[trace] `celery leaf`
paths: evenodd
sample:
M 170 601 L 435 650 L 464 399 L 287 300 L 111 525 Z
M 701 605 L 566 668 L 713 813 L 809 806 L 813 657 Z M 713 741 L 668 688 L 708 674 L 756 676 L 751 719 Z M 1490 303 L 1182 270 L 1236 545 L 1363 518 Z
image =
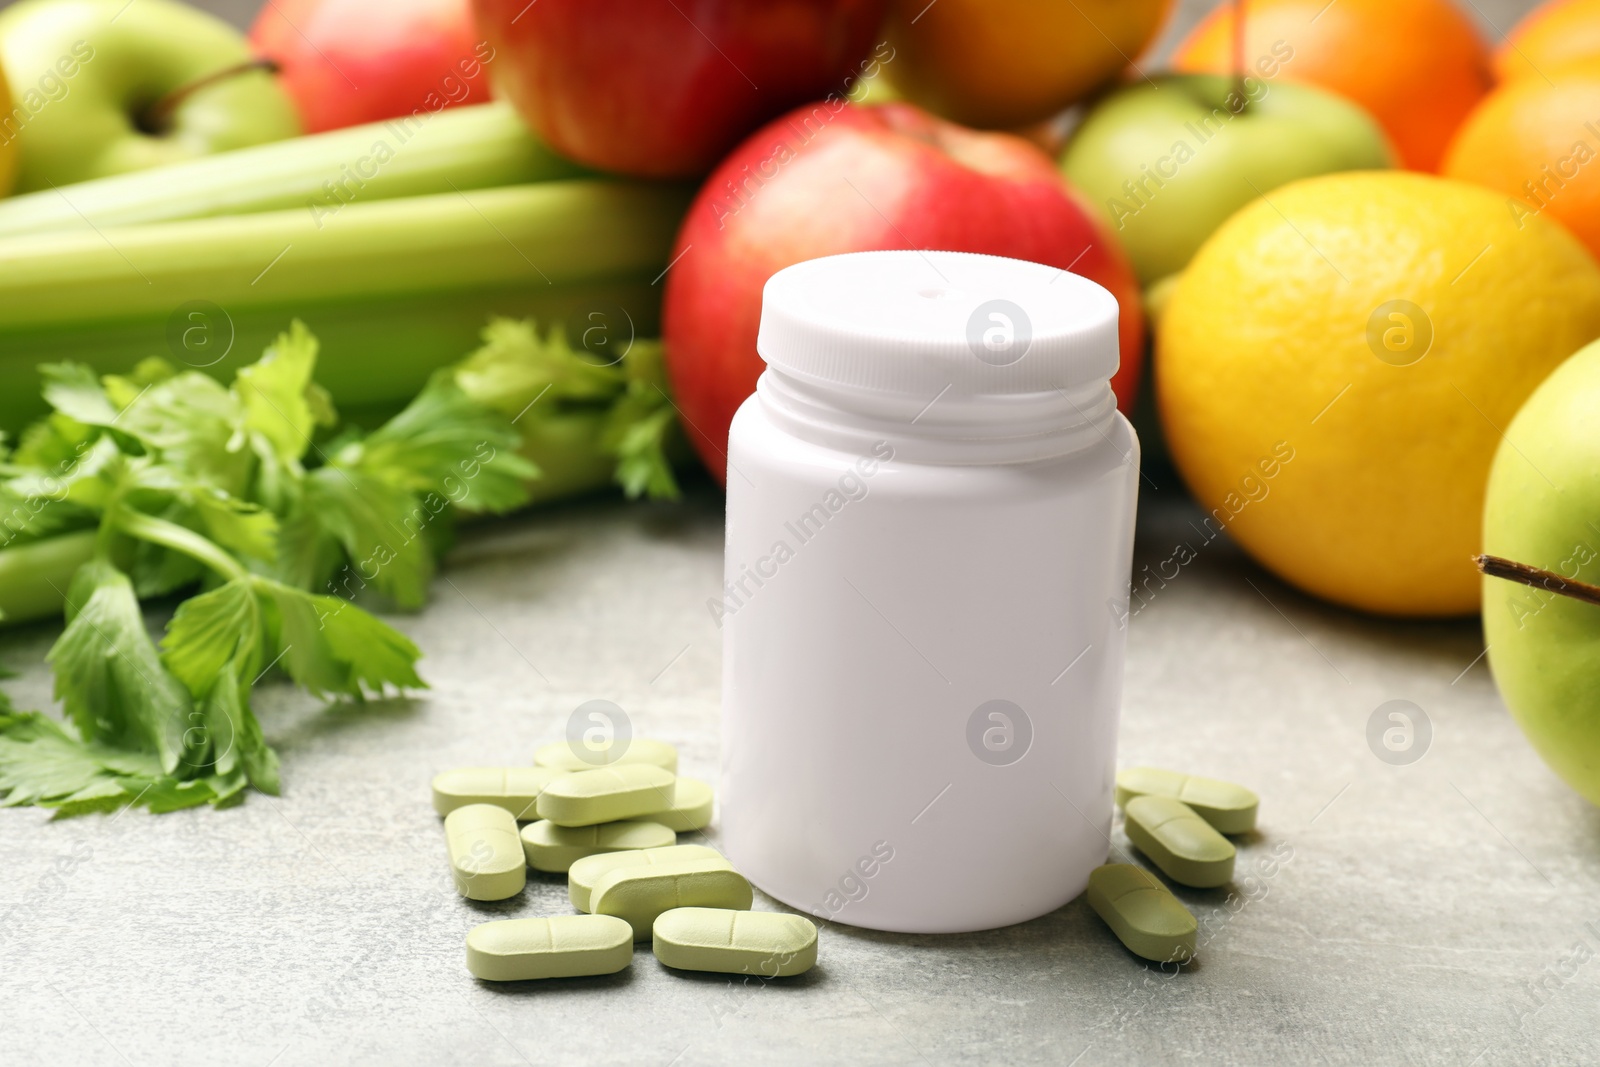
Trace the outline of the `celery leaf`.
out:
M 104 426 L 114 422 L 119 412 L 107 396 L 99 379 L 89 367 L 76 363 L 43 364 L 39 369 L 44 382 L 42 393 L 47 403 L 58 412 L 86 425 Z
M 67 593 L 68 625 L 46 657 L 55 670 L 55 692 L 83 738 L 124 748 L 154 752 L 164 773 L 176 770 L 185 753 L 184 735 L 192 706 L 187 691 L 165 668 L 148 633 L 129 577 L 104 559 L 95 559 L 79 568 Z
M 188 599 L 181 604 L 168 625 L 162 641 L 163 663 L 197 700 L 208 693 L 224 670 L 239 664 L 247 674 L 259 669 L 262 618 L 249 578 L 238 578 Z
M 482 333 L 483 344 L 456 367 L 455 379 L 470 398 L 514 417 L 536 402 L 563 400 L 607 401 L 616 395 L 623 382 L 623 372 L 615 365 L 598 362 L 581 348 L 573 350 L 559 326 L 542 339 L 532 322 L 500 318 L 492 319 Z
M 521 440 L 509 419 L 471 399 L 448 372 L 438 374 L 406 408 L 366 438 L 340 451 L 334 462 L 352 467 L 414 493 L 437 493 L 465 511 L 505 512 L 528 502 L 524 481 L 536 475 L 537 469 L 515 452 Z
M 428 586 L 435 569 L 435 559 L 424 531 L 446 504 L 440 497 L 438 510 L 432 510 L 406 489 L 357 469 L 328 465 L 306 475 L 301 516 L 314 522 L 343 548 L 348 561 L 326 573 L 314 573 L 313 587 L 332 588 L 353 596 L 369 583 L 403 609 L 417 609 L 426 602 Z
M 335 695 L 362 699 L 370 694 L 383 695 L 390 686 L 400 690 L 426 688 L 426 683 L 416 674 L 415 664 L 422 654 L 408 638 L 361 609 L 340 598 L 306 593 L 278 582 L 259 579 L 260 587 L 275 608 L 277 645 L 285 669 L 297 683 L 318 696 Z
M 298 463 L 311 445 L 315 427 L 334 423 L 336 417 L 328 394 L 311 379 L 319 348 L 316 339 L 298 318 L 267 349 L 260 360 L 237 371 L 233 389 L 243 409 L 246 428 L 265 439 L 279 459 L 290 465 Z
M 483 332 L 483 345 L 455 368 L 454 378 L 471 400 L 513 415 L 513 422 L 552 418 L 576 410 L 595 411 L 600 419 L 598 448 L 616 459 L 615 478 L 630 498 L 641 496 L 674 500 L 680 493 L 672 471 L 671 445 L 679 438 L 675 410 L 667 392 L 660 341 L 634 339 L 619 358 L 603 362 L 582 348 L 572 348 L 559 326 L 542 338 L 532 322 L 494 319 Z

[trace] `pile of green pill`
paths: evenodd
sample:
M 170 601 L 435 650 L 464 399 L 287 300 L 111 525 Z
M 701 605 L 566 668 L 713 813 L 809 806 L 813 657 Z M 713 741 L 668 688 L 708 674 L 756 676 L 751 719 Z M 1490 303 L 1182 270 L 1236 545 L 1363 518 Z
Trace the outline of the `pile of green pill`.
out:
M 679 844 L 676 836 L 710 826 L 714 797 L 709 784 L 677 776 L 678 754 L 671 744 L 637 737 L 619 752 L 578 753 L 564 741 L 539 748 L 532 767 L 478 767 L 446 771 L 433 778 L 434 809 L 443 816 L 453 879 L 461 895 L 479 901 L 506 900 L 524 891 L 527 869 L 566 874 L 575 914 L 492 921 L 473 927 L 466 939 L 467 970 L 484 981 L 513 981 L 616 973 L 631 964 L 635 942 L 650 940 L 658 961 L 671 968 L 776 977 L 805 973 L 817 962 L 817 928 L 807 917 L 754 911 L 751 885 L 718 850 L 702 844 Z M 1260 800 L 1242 785 L 1141 766 L 1118 772 L 1115 793 L 1129 840 L 1173 883 L 1195 888 L 1221 887 L 1232 879 L 1237 850 L 1227 837 L 1253 831 Z M 1158 877 L 1132 864 L 1105 864 L 1091 873 L 1086 894 L 1090 906 L 1135 955 L 1161 962 L 1185 962 L 1196 954 L 1197 920 Z
M 620 750 L 578 753 L 564 741 L 539 748 L 532 767 L 473 767 L 442 772 L 432 780 L 434 809 L 443 817 L 453 880 L 461 895 L 480 902 L 510 899 L 524 890 L 527 869 L 568 874 L 570 899 L 581 914 L 502 920 L 478 924 L 466 937 L 468 972 L 485 981 L 507 981 L 611 974 L 630 965 L 635 941 L 650 940 L 659 961 L 672 968 L 777 977 L 803 973 L 817 962 L 817 927 L 801 915 L 752 912 L 752 886 L 717 850 L 701 844 L 677 844 L 677 834 L 702 830 L 711 823 L 714 793 L 707 783 L 677 776 L 678 755 L 669 743 L 637 737 Z
M 1213 888 L 1227 884 L 1233 876 L 1236 847 L 1223 835 L 1245 834 L 1254 829 L 1260 800 L 1254 792 L 1237 784 L 1142 766 L 1117 773 L 1116 804 L 1124 810 L 1124 829 L 1131 843 L 1174 883 L 1195 888 Z M 1194 957 L 1198 924 L 1191 913 L 1158 879 L 1138 866 L 1108 863 L 1092 872 L 1087 892 L 1088 902 L 1130 951 L 1144 958 L 1165 962 L 1182 962 Z

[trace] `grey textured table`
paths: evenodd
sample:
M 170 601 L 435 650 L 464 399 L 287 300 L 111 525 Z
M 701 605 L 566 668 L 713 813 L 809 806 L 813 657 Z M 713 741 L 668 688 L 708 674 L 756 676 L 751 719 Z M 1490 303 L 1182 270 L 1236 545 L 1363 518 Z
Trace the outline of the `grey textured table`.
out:
M 566 910 L 562 881 L 535 876 L 521 899 L 496 905 L 465 903 L 452 891 L 426 781 L 440 767 L 527 757 L 583 699 L 606 697 L 628 708 L 637 727 L 680 745 L 685 773 L 711 778 L 716 768 L 718 641 L 703 604 L 720 586 L 720 499 L 707 495 L 676 509 L 589 503 L 473 531 L 449 560 L 427 613 L 397 621 L 428 651 L 426 697 L 329 710 L 275 685 L 257 703 L 285 763 L 286 794 L 227 810 L 48 822 L 36 810 L 0 811 L 0 1064 L 18 1065 L 658 1064 L 1234 1063 L 1594 1063 L 1600 1051 L 1600 814 L 1546 772 L 1503 711 L 1483 663 L 1477 626 L 1381 624 L 1312 604 L 1251 567 L 1226 541 L 1208 546 L 1132 620 L 1120 759 L 1203 769 L 1252 784 L 1264 796 L 1261 834 L 1241 850 L 1239 889 L 1185 894 L 1202 923 L 1200 960 L 1175 975 L 1147 967 L 1122 949 L 1081 900 L 1029 925 L 941 939 L 824 929 L 821 965 L 807 977 L 765 987 L 665 972 L 646 954 L 616 978 L 494 988 L 472 981 L 460 962 L 465 929 L 487 918 Z M 1398 698 L 1423 708 L 1434 733 L 1426 755 L 1407 767 L 1382 762 L 1366 741 L 1373 710 Z M 26 672 L 6 685 L 24 707 L 48 705 L 48 678 L 37 665 L 55 634 L 39 628 L 0 637 L 0 661 Z M 1198 512 L 1174 496 L 1143 501 L 1138 564 L 1165 560 Z M 1482 0 L 1470 5 L 1493 38 L 1530 5 L 1522 0 Z M 1168 48 L 1210 3 L 1185 0 L 1162 38 Z M 257 0 L 212 0 L 207 4 L 243 24 Z
M 1546 772 L 1498 703 L 1474 624 L 1398 625 L 1350 616 L 1309 602 L 1262 573 L 1224 541 L 1211 544 L 1132 619 L 1120 760 L 1197 768 L 1254 785 L 1263 796 L 1261 833 L 1242 848 L 1237 889 L 1184 893 L 1202 923 L 1200 960 L 1175 975 L 1146 966 L 1123 949 L 1081 900 L 1033 923 L 984 934 L 923 938 L 826 927 L 815 972 L 769 986 L 666 972 L 646 952 L 618 977 L 490 987 L 464 973 L 462 937 L 479 920 L 568 910 L 561 878 L 534 876 L 522 898 L 488 906 L 454 894 L 426 782 L 445 766 L 525 759 L 584 699 L 606 697 L 627 708 L 637 729 L 680 745 L 685 774 L 711 778 L 716 769 L 719 645 L 705 602 L 720 586 L 720 497 L 703 491 L 679 507 L 586 502 L 468 532 L 436 583 L 434 607 L 396 621 L 423 646 L 432 690 L 421 698 L 326 710 L 282 685 L 267 686 L 258 705 L 285 762 L 286 793 L 228 810 L 48 821 L 38 810 L 0 811 L 0 1060 L 7 1064 L 628 1064 L 1329 1062 L 1568 1063 L 1600 1061 L 1600 814 Z M 1369 716 L 1391 698 L 1424 708 L 1434 735 L 1425 756 L 1407 767 L 1380 761 L 1366 740 Z M 1198 513 L 1179 496 L 1152 495 L 1142 503 L 1138 564 L 1165 559 Z M 49 680 L 37 665 L 54 633 L 43 626 L 0 639 L 0 661 L 27 669 L 7 686 L 25 706 L 45 705 Z

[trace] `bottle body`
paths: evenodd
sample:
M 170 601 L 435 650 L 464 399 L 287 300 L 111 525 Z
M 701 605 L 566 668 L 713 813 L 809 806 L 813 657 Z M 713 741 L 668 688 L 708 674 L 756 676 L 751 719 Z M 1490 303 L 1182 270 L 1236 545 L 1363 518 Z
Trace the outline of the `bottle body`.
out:
M 728 856 L 763 892 L 821 919 L 892 931 L 951 932 L 1004 926 L 1048 913 L 1078 895 L 1108 852 L 1138 465 L 1138 440 L 1108 402 L 1068 451 L 1014 462 L 950 463 L 950 446 L 925 449 L 893 429 L 839 435 L 798 433 L 765 389 L 746 401 L 733 422 L 729 444 L 728 515 L 724 597 L 712 610 L 723 632 L 722 830 Z

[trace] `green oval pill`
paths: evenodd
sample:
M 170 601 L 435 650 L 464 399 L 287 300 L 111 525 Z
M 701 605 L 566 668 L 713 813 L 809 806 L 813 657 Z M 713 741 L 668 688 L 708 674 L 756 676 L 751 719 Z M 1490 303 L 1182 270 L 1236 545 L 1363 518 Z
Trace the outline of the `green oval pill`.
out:
M 619 868 L 606 873 L 596 883 L 590 896 L 594 914 L 615 915 L 631 924 L 636 941 L 650 939 L 653 922 L 664 912 L 681 907 L 708 907 L 748 911 L 753 901 L 752 889 L 746 879 L 721 861 L 691 862 L 683 863 Z
M 1222 834 L 1244 834 L 1256 826 L 1259 801 L 1258 795 L 1246 787 L 1234 783 L 1151 767 L 1135 767 L 1118 772 L 1116 779 L 1116 804 L 1123 808 L 1133 797 L 1145 795 L 1160 796 L 1182 801 Z
M 553 779 L 539 794 L 536 806 L 538 816 L 561 826 L 582 826 L 640 818 L 670 809 L 675 802 L 675 778 L 672 773 L 651 764 L 625 764 L 612 767 L 577 772 Z
M 1195 918 L 1161 882 L 1142 868 L 1129 864 L 1108 864 L 1097 868 L 1090 875 L 1087 891 L 1088 903 L 1129 950 L 1143 958 L 1160 962 L 1183 962 L 1195 955 L 1197 926 Z
M 690 862 L 710 864 L 719 863 L 732 871 L 732 865 L 713 847 L 695 844 L 684 844 L 630 851 L 624 851 L 599 854 L 575 861 L 568 872 L 569 898 L 578 911 L 589 912 L 593 887 L 600 878 L 611 871 L 626 867 L 657 866 Z
M 676 841 L 675 832 L 658 822 L 628 821 L 580 827 L 564 827 L 543 820 L 523 826 L 520 837 L 528 866 L 539 871 L 565 873 L 576 860 L 598 854 L 670 846 Z
M 768 978 L 801 974 L 815 965 L 817 957 L 817 929 L 813 923 L 799 915 L 687 906 L 665 912 L 655 919 L 652 929 L 653 952 L 658 960 L 666 966 L 686 970 L 750 974 Z
M 538 795 L 550 781 L 559 776 L 557 772 L 545 768 L 529 767 L 478 767 L 448 770 L 435 776 L 432 782 L 433 803 L 437 813 L 443 815 L 468 804 L 485 803 L 503 807 L 519 820 L 536 819 L 535 809 Z
M 501 900 L 516 895 L 525 887 L 526 861 L 518 835 L 516 819 L 503 808 L 489 804 L 471 804 L 452 811 L 445 818 L 444 824 L 453 877 L 458 891 L 466 898 L 483 901 Z
M 1184 803 L 1166 797 L 1142 796 L 1131 799 L 1125 807 L 1125 831 L 1130 841 L 1174 881 L 1190 887 L 1209 888 L 1227 884 L 1233 873 L 1236 851 L 1231 843 Z
M 611 974 L 626 968 L 632 960 L 634 937 L 627 923 L 609 916 L 578 915 L 492 921 L 475 926 L 466 937 L 466 961 L 469 972 L 478 978 L 490 981 L 511 981 Z
M 652 819 L 680 833 L 698 831 L 710 825 L 712 818 L 714 795 L 711 785 L 699 780 L 679 777 L 676 781 L 673 807 L 651 815 Z
M 535 765 L 567 773 L 597 769 L 607 766 L 641 763 L 651 764 L 675 774 L 678 766 L 678 752 L 671 744 L 649 738 L 630 738 L 626 745 L 620 747 L 614 743 L 600 746 L 578 745 L 565 741 L 544 745 L 535 752 L 534 761 Z

